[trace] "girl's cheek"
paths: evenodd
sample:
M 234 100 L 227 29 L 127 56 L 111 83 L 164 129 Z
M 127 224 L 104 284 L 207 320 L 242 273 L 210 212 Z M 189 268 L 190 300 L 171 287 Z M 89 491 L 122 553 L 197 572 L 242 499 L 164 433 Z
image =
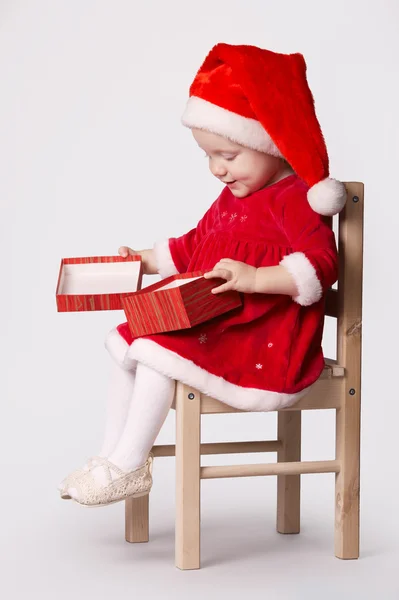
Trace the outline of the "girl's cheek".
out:
M 231 175 L 234 176 L 235 179 L 241 179 L 244 174 L 244 170 L 238 166 L 233 164 L 230 170 Z

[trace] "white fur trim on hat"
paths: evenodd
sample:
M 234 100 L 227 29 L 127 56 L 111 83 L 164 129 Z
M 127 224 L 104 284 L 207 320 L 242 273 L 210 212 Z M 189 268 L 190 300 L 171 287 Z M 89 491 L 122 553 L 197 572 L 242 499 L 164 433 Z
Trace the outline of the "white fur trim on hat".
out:
M 105 344 L 113 359 L 125 369 L 130 369 L 134 370 L 137 366 L 137 362 L 142 363 L 159 372 L 173 379 L 194 387 L 204 394 L 219 400 L 235 408 L 246 411 L 267 411 L 283 409 L 294 404 L 309 391 L 314 384 L 294 394 L 283 393 L 253 388 L 246 388 L 230 383 L 224 379 L 208 372 L 189 360 L 163 347 L 152 340 L 141 338 L 135 339 L 130 347 L 115 329 L 108 334 Z M 117 335 L 122 339 L 122 345 L 117 339 Z
M 278 157 L 283 157 L 281 153 L 267 132 L 259 121 L 239 115 L 193 95 L 188 101 L 181 120 L 183 125 L 191 129 L 196 128 L 210 132 L 227 138 L 240 145 Z
M 298 289 L 298 295 L 292 297 L 294 301 L 303 306 L 308 306 L 320 300 L 323 290 L 320 282 L 318 278 L 314 267 L 304 253 L 300 252 L 294 252 L 284 257 L 279 264 L 286 268 L 292 276 Z
M 332 178 L 327 178 L 317 183 L 310 188 L 307 193 L 308 201 L 312 209 L 319 214 L 326 216 L 332 216 L 339 213 L 345 205 L 347 197 L 347 193 L 344 183 Z
M 158 272 L 161 276 L 162 280 L 163 279 L 172 275 L 178 274 L 178 270 L 177 270 L 172 258 L 169 246 L 169 240 L 163 240 L 165 241 L 156 242 L 153 249 L 155 256 L 155 260 Z

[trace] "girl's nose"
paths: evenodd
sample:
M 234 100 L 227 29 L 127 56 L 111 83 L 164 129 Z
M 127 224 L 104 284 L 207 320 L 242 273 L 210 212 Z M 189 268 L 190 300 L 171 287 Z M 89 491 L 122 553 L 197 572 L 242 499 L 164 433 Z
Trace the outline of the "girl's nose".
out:
M 210 168 L 211 171 L 214 176 L 218 177 L 222 177 L 226 175 L 227 171 L 227 170 L 223 165 L 223 164 L 217 161 L 211 161 Z

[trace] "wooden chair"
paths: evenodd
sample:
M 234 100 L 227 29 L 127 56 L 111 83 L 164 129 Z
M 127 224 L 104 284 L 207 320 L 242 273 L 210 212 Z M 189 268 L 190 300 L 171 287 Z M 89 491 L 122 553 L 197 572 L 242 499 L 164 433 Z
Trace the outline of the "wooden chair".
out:
M 347 183 L 348 199 L 345 209 L 338 216 L 338 247 L 340 263 L 338 289 L 329 289 L 325 314 L 337 318 L 337 360 L 326 359 L 323 373 L 312 390 L 293 407 L 278 411 L 278 440 L 201 444 L 200 430 L 201 414 L 241 412 L 177 381 L 174 407 L 176 411 L 176 445 L 160 445 L 152 447 L 155 457 L 176 456 L 176 566 L 181 569 L 200 569 L 200 479 L 274 475 L 278 476 L 277 519 L 277 531 L 284 534 L 300 533 L 300 475 L 310 473 L 335 473 L 335 555 L 342 559 L 354 559 L 359 557 L 359 495 L 361 372 L 362 265 L 363 261 L 363 183 Z M 301 410 L 336 409 L 336 460 L 307 462 L 301 462 Z M 143 542 L 149 540 L 149 522 L 148 518 L 149 496 L 126 501 L 126 540 L 130 542 Z M 201 455 L 211 454 L 247 453 L 254 452 L 277 452 L 277 463 L 262 464 L 201 467 Z

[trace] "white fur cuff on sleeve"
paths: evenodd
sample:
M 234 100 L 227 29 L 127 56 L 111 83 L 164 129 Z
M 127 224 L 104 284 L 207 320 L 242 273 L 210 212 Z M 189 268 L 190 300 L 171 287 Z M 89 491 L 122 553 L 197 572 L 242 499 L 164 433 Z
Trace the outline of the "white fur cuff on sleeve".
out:
M 292 276 L 296 284 L 299 293 L 297 296 L 293 296 L 293 300 L 299 304 L 305 306 L 310 305 L 320 300 L 323 292 L 321 284 L 318 278 L 314 267 L 304 253 L 300 252 L 295 252 L 286 256 L 280 261 L 280 265 L 284 266 Z
M 165 240 L 160 242 L 155 242 L 153 250 L 154 248 L 155 257 L 157 268 L 159 273 L 163 279 L 170 276 L 178 273 L 178 272 L 172 258 L 169 247 L 169 240 Z

